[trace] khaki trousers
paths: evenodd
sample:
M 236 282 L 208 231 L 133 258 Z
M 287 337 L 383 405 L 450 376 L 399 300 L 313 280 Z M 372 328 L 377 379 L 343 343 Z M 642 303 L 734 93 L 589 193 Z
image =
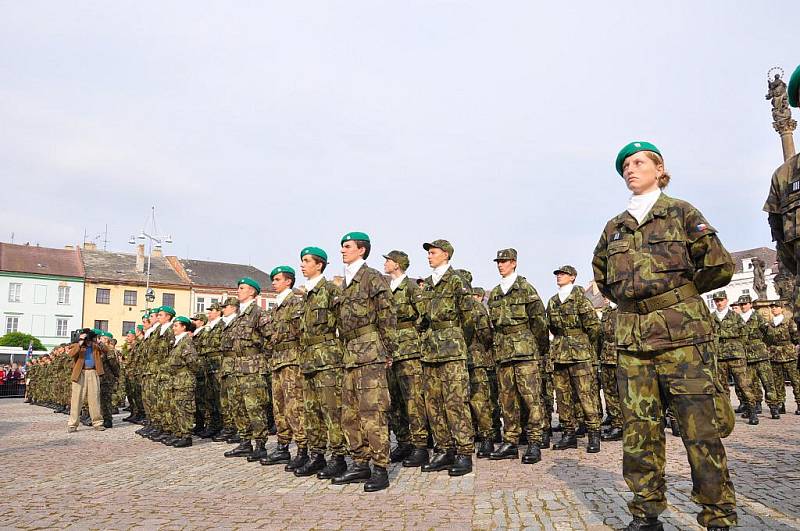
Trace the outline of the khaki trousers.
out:
M 100 405 L 100 388 L 99 379 L 94 369 L 83 369 L 77 382 L 72 382 L 71 387 L 71 396 L 70 413 L 68 423 L 68 427 L 77 428 L 80 414 L 84 400 L 88 400 L 89 410 L 90 416 L 94 427 L 102 426 L 103 420 Z

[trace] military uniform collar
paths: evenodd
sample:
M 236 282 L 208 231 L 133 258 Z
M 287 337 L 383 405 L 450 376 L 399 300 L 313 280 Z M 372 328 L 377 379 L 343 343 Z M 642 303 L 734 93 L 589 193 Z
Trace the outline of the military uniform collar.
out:
M 292 288 L 288 288 L 283 291 L 277 295 L 276 299 L 278 307 L 282 306 L 283 304 L 292 294 L 293 293 Z
M 324 284 L 325 278 L 323 274 L 321 274 L 316 277 L 307 281 L 304 285 L 304 287 L 308 293 L 317 290 L 320 285 Z
M 671 198 L 662 191 L 662 192 L 640 225 L 636 220 L 627 210 L 624 211 L 613 218 L 613 222 L 617 227 L 624 226 L 634 231 L 640 226 L 645 224 L 652 219 L 656 217 L 665 218 L 667 215 L 667 211 Z

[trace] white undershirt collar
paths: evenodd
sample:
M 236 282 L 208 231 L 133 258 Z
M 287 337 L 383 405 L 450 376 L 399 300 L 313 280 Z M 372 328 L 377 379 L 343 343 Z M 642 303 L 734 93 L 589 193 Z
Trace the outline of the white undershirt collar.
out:
M 174 345 L 177 345 L 183 337 L 187 335 L 187 332 L 183 332 L 175 336 Z
M 510 289 L 519 276 L 516 272 L 512 272 L 510 275 L 501 278 L 500 282 L 500 286 L 503 294 L 507 294 Z
M 570 283 L 565 285 L 558 288 L 558 296 L 561 303 L 565 302 L 572 292 L 574 288 L 574 283 Z
M 311 279 L 306 280 L 304 287 L 308 293 L 311 291 L 325 278 L 324 275 L 321 274 Z
M 660 189 L 657 189 L 653 191 L 638 195 L 632 195 L 628 201 L 627 211 L 641 224 L 644 219 L 650 211 L 662 193 Z
M 444 275 L 450 267 L 449 261 L 433 269 L 431 276 L 432 277 L 433 285 L 436 286 Z
M 345 265 L 345 280 L 346 286 L 349 286 L 352 281 L 354 277 L 360 269 L 366 262 L 363 258 L 360 258 L 350 264 Z
M 283 303 L 286 298 L 292 293 L 292 289 L 291 288 L 287 288 L 278 294 L 276 298 L 277 304 L 279 306 Z
M 399 286 L 406 277 L 407 279 L 407 275 L 405 273 L 400 276 L 396 278 L 392 278 L 390 281 L 390 287 L 392 292 L 394 292 Z

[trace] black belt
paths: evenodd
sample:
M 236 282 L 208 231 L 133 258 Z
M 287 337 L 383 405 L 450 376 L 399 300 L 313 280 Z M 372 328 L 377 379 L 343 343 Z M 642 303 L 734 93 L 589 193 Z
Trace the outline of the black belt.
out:
M 440 330 L 450 328 L 456 328 L 461 326 L 457 321 L 435 321 L 437 322 L 432 322 L 430 326 L 432 330 Z
M 85 366 L 83 370 L 90 371 L 90 370 L 93 371 L 97 369 L 93 368 L 85 368 Z
M 313 346 L 336 338 L 336 336 L 333 332 L 315 336 L 309 336 L 305 338 L 306 346 Z
M 358 337 L 362 336 L 371 332 L 376 332 L 378 331 L 377 327 L 373 324 L 369 324 L 345 333 L 343 334 L 345 339 L 348 341 L 350 341 Z
M 646 314 L 667 308 L 699 294 L 693 281 L 679 287 L 659 295 L 636 301 L 620 301 L 619 307 L 622 312 L 629 313 Z

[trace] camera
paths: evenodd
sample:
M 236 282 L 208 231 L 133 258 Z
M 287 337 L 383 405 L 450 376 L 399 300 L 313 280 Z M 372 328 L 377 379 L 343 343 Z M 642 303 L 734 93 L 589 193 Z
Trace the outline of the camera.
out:
M 91 329 L 87 328 L 82 328 L 71 332 L 70 343 L 77 343 L 81 340 L 80 336 L 85 334 L 85 342 L 89 342 L 95 339 L 96 335 Z

